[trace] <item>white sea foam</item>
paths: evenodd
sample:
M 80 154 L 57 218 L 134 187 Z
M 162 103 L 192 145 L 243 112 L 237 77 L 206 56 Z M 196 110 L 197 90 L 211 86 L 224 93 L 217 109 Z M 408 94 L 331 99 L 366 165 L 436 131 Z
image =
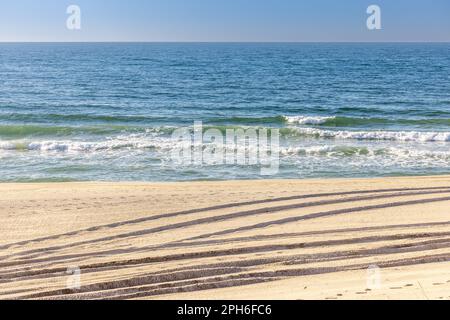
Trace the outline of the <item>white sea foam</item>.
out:
M 322 124 L 331 119 L 333 119 L 336 117 L 330 117 L 310 116 L 284 116 L 284 117 L 288 123 L 294 124 L 307 125 L 317 125 Z
M 391 141 L 414 142 L 450 142 L 450 132 L 433 132 L 411 131 L 350 131 L 342 130 L 338 131 L 330 130 L 324 130 L 313 128 L 291 128 L 302 135 L 324 138 L 342 139 L 365 140 L 380 140 Z
M 280 147 L 280 157 L 294 158 L 313 157 L 316 159 L 325 158 L 344 158 L 377 159 L 394 163 L 406 163 L 414 164 L 415 161 L 427 161 L 431 165 L 435 162 L 450 164 L 450 151 L 430 149 L 431 148 L 409 148 L 405 146 L 380 146 L 374 145 L 364 146 L 351 144 L 327 145 L 304 145 L 300 144 L 290 145 Z M 74 153 L 97 154 L 101 155 L 104 152 L 134 152 L 129 154 L 130 156 L 137 152 L 141 152 L 147 150 L 151 150 L 158 153 L 163 157 L 176 148 L 190 147 L 191 145 L 182 145 L 187 142 L 176 142 L 170 139 L 147 139 L 137 138 L 134 140 L 120 140 L 116 139 L 108 141 L 88 142 L 64 141 L 14 142 L 0 142 L 0 150 L 12 151 L 34 151 L 42 153 L 62 153 L 69 154 Z M 239 150 L 239 147 L 222 146 L 228 151 L 233 150 Z
M 152 149 L 164 151 L 169 151 L 181 147 L 184 142 L 175 141 L 168 137 L 150 135 L 126 135 L 101 141 L 26 141 L 0 141 L 0 150 L 10 151 L 15 150 L 50 152 L 88 152 L 143 149 Z M 295 132 L 300 135 L 308 136 L 319 138 L 341 140 L 374 140 L 423 143 L 428 142 L 450 142 L 450 132 L 419 132 L 413 131 L 409 132 L 379 131 L 341 131 L 323 130 L 312 128 L 294 128 Z M 309 154 L 342 153 L 353 153 L 359 151 L 337 147 L 339 146 L 317 146 L 308 148 L 289 145 L 281 149 L 281 154 L 296 154 L 300 153 Z
M 88 142 L 68 141 L 45 141 L 23 142 L 4 142 L 0 143 L 0 150 L 22 150 L 48 152 L 92 152 L 104 150 L 114 150 L 127 148 L 134 149 L 140 149 L 154 147 L 155 143 L 146 143 L 143 141 L 133 141 L 111 140 L 109 141 Z
M 414 149 L 403 147 L 384 147 L 370 146 L 366 147 L 347 145 L 327 145 L 325 146 L 292 146 L 281 148 L 280 152 L 282 155 L 291 156 L 303 155 L 308 156 L 359 156 L 368 158 L 375 157 L 405 159 L 421 158 L 436 159 L 450 161 L 450 151 L 419 149 Z
M 163 152 L 171 151 L 176 148 L 200 147 L 204 147 L 215 144 L 211 143 L 194 143 L 186 141 L 176 141 L 168 137 L 143 136 L 131 134 L 131 135 L 118 137 L 103 141 L 27 141 L 14 141 L 0 142 L 0 150 L 11 151 L 28 151 L 51 152 L 60 152 L 75 153 L 90 152 L 90 153 L 106 151 L 135 150 L 154 149 Z M 258 150 L 258 146 L 247 146 L 242 146 L 247 150 Z M 236 150 L 237 149 L 224 144 L 222 145 L 224 148 Z

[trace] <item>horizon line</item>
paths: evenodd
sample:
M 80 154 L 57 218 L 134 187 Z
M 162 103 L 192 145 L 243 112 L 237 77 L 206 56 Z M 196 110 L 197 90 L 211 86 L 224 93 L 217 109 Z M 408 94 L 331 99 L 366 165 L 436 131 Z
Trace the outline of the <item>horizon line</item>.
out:
M 167 44 L 171 43 L 175 44 L 180 43 L 203 44 L 244 44 L 248 43 L 261 44 L 309 44 L 313 43 L 316 44 L 327 44 L 340 43 L 359 44 L 357 43 L 366 44 L 378 44 L 389 43 L 393 44 L 398 43 L 429 43 L 450 44 L 450 40 L 446 41 L 0 41 L 0 44 L 29 44 L 33 43 L 40 44 L 68 44 L 72 43 L 76 44 L 93 43 L 93 44 L 97 43 L 102 44 L 100 43 L 121 44 L 119 43 L 128 44 L 134 44 L 132 43 L 141 44 Z

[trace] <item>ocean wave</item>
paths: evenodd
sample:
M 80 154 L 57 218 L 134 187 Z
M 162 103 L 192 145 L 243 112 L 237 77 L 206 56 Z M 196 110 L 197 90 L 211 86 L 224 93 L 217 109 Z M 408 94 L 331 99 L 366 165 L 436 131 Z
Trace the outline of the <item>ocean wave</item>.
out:
M 0 137 L 13 138 L 25 138 L 31 136 L 60 136 L 83 135 L 109 135 L 124 132 L 143 132 L 147 130 L 157 130 L 164 131 L 169 134 L 178 127 L 188 127 L 193 125 L 194 121 L 202 121 L 205 128 L 216 128 L 224 132 L 227 129 L 233 129 L 255 127 L 269 127 L 288 128 L 292 127 L 337 128 L 369 129 L 373 130 L 386 128 L 401 129 L 405 131 L 412 130 L 443 129 L 450 127 L 450 118 L 397 118 L 361 117 L 321 116 L 300 115 L 255 117 L 237 116 L 225 117 L 200 117 L 196 119 L 185 119 L 147 116 L 83 115 L 61 115 L 57 114 L 41 115 L 18 114 L 5 116 L 0 115 L 0 120 L 5 119 L 6 123 L 0 124 Z
M 148 138 L 145 139 L 138 136 L 129 135 L 129 136 L 118 137 L 114 139 L 110 139 L 102 141 L 86 141 L 54 140 L 30 141 L 0 141 L 0 150 L 29 151 L 54 152 L 86 152 L 109 151 L 128 149 L 141 149 L 170 147 L 170 139 L 165 140 L 156 138 L 152 139 Z
M 253 150 L 257 151 L 258 146 L 242 146 L 235 147 L 224 144 L 220 145 L 215 143 L 194 143 L 176 140 L 169 137 L 126 137 L 102 141 L 89 141 L 84 142 L 80 141 L 0 141 L 0 150 L 9 151 L 28 151 L 51 152 L 76 153 L 93 153 L 100 152 L 142 150 L 154 150 L 163 153 L 169 152 L 177 148 L 200 147 L 204 148 L 214 146 L 227 148 L 227 150 Z
M 299 146 L 293 146 L 282 148 L 281 147 L 280 154 L 286 156 L 313 156 L 336 157 L 351 157 L 353 156 L 371 158 L 377 157 L 385 159 L 410 160 L 413 159 L 434 159 L 446 161 L 450 161 L 450 151 L 435 150 L 413 149 L 402 147 L 351 146 L 352 145 L 328 145 L 326 146 L 320 145 L 307 147 Z
M 144 134 L 131 134 L 116 137 L 111 139 L 95 141 L 47 140 L 28 141 L 24 140 L 12 141 L 0 141 L 0 151 L 11 152 L 69 153 L 102 154 L 106 152 L 111 154 L 123 152 L 131 154 L 135 152 L 156 152 L 162 157 L 167 157 L 174 149 L 178 148 L 194 147 L 190 142 L 174 140 L 170 137 Z M 334 141 L 327 143 L 311 140 L 307 142 L 293 140 L 280 146 L 280 155 L 288 157 L 308 156 L 319 157 L 377 157 L 384 158 L 389 157 L 408 161 L 412 158 L 417 159 L 437 159 L 450 161 L 450 152 L 435 147 L 423 145 L 417 148 L 410 148 L 399 144 L 392 146 L 387 145 L 369 144 L 363 145 L 349 141 L 343 142 Z M 320 131 L 321 137 L 352 139 L 386 139 L 400 138 L 405 140 L 414 138 L 419 140 L 430 139 L 450 140 L 450 133 L 445 137 L 427 136 L 423 137 L 409 136 L 395 136 L 396 133 L 392 132 L 394 137 L 385 135 L 388 133 L 379 133 L 375 137 L 362 132 L 354 132 L 354 136 L 349 136 L 347 132 L 326 132 Z M 248 150 L 249 146 L 238 146 L 205 142 L 201 147 L 223 147 L 227 150 Z M 305 128 L 307 134 L 317 135 L 318 130 Z M 258 145 L 251 146 L 251 150 L 257 152 Z
M 35 136 L 64 136 L 88 134 L 89 135 L 106 135 L 120 132 L 131 129 L 130 127 L 124 126 L 75 126 L 48 126 L 26 125 L 0 125 L 0 137 L 17 138 Z M 145 128 L 140 128 L 135 127 L 134 130 L 138 130 L 145 131 Z
M 325 130 L 314 128 L 291 128 L 287 131 L 293 135 L 306 136 L 317 138 L 350 140 L 380 140 L 389 141 L 412 142 L 450 142 L 450 132 L 441 132 L 437 131 L 433 132 L 417 131 L 367 131 Z
M 375 152 L 366 147 L 350 146 L 344 145 L 326 146 L 321 145 L 317 146 L 311 146 L 307 147 L 301 146 L 292 146 L 284 147 L 280 149 L 280 154 L 287 156 L 294 156 L 298 155 L 303 156 L 344 156 L 365 155 L 374 154 Z
M 288 165 L 294 163 L 304 165 L 308 163 L 330 163 L 343 165 L 350 162 L 354 164 L 369 165 L 398 165 L 410 167 L 419 166 L 428 166 L 432 167 L 441 166 L 447 167 L 450 163 L 450 151 L 440 149 L 418 148 L 409 148 L 405 146 L 352 145 L 347 143 L 328 145 L 319 144 L 315 145 L 303 145 L 297 142 L 297 144 L 285 145 L 281 146 L 279 151 L 281 163 Z M 0 142 L 0 156 L 11 157 L 12 153 L 21 152 L 23 156 L 44 158 L 62 155 L 66 159 L 75 159 L 86 156 L 113 159 L 127 158 L 138 159 L 142 157 L 156 157 L 163 162 L 169 161 L 173 151 L 177 148 L 193 147 L 190 143 L 178 142 L 169 138 L 163 139 L 159 138 L 153 139 L 135 137 L 127 140 L 116 139 L 108 141 L 93 141 L 89 142 L 71 141 L 39 141 L 27 142 L 23 141 L 9 142 Z M 243 151 L 243 147 L 248 152 L 247 146 L 234 146 L 220 145 L 228 152 Z M 258 152 L 257 146 L 253 146 L 250 151 Z M 205 152 L 207 145 L 203 145 Z
M 301 116 L 284 116 L 284 118 L 287 123 L 305 125 L 313 125 L 324 124 L 328 121 L 334 119 L 335 119 L 335 117 L 331 117 L 313 116 L 303 116 L 299 115 Z
M 421 118 L 415 119 L 411 118 L 403 119 L 371 117 L 352 117 L 330 116 L 285 116 L 284 118 L 286 122 L 290 124 L 309 125 L 332 127 L 354 127 L 363 126 L 367 127 L 380 126 L 414 126 L 418 127 L 425 126 L 431 127 L 432 126 L 450 126 L 450 119 L 446 118 Z
M 31 137 L 12 140 L 0 140 L 0 150 L 43 151 L 78 152 L 99 151 L 103 150 L 142 149 L 170 150 L 182 143 L 171 138 L 171 133 L 177 128 L 171 127 L 158 127 L 156 128 L 149 128 L 136 132 L 122 132 L 109 136 L 89 136 L 85 138 L 82 137 L 57 139 L 57 137 L 47 139 L 37 137 L 34 139 Z M 308 139 L 310 141 L 316 139 L 333 140 L 386 141 L 391 141 L 399 143 L 413 142 L 420 143 L 431 143 L 438 142 L 445 143 L 450 142 L 450 132 L 397 131 L 360 131 L 338 130 L 325 130 L 317 128 L 305 127 L 280 128 L 281 143 L 287 145 L 286 153 L 295 152 L 292 146 L 302 142 L 298 138 Z M 338 152 L 351 154 L 356 153 L 365 153 L 364 149 L 340 149 Z M 231 127 L 222 126 L 224 127 L 204 126 L 203 131 L 213 128 L 218 129 L 223 133 Z M 238 130 L 243 127 L 236 127 Z
M 263 124 L 284 125 L 316 126 L 323 127 L 365 127 L 388 126 L 419 127 L 430 127 L 437 126 L 450 127 L 450 118 L 396 118 L 364 117 L 324 116 L 294 115 L 296 116 L 279 116 L 257 117 L 237 117 L 209 118 L 204 119 L 204 124 L 220 124 L 255 125 Z

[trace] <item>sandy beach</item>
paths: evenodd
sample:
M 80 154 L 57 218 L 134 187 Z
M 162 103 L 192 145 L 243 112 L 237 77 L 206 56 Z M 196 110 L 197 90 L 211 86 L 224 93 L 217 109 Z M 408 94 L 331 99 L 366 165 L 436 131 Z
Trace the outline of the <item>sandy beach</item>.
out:
M 66 183 L 0 184 L 0 299 L 450 299 L 450 176 L 327 180 L 287 180 L 163 183 Z M 78 278 L 80 287 L 70 286 Z

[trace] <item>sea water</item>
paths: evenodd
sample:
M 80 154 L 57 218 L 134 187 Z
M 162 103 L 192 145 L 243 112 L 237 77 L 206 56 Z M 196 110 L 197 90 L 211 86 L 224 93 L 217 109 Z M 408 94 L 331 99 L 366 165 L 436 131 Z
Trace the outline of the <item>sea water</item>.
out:
M 193 126 L 194 121 L 201 121 L 205 129 L 216 128 L 224 132 L 228 129 L 280 129 L 279 171 L 271 178 L 373 177 L 384 176 L 450 174 L 450 44 L 402 44 L 214 43 L 138 43 L 8 44 L 0 44 L 0 181 L 76 181 L 97 180 L 120 181 L 171 181 L 269 178 L 261 175 L 259 166 L 218 165 L 176 166 L 169 155 L 176 145 L 171 135 L 178 128 Z

